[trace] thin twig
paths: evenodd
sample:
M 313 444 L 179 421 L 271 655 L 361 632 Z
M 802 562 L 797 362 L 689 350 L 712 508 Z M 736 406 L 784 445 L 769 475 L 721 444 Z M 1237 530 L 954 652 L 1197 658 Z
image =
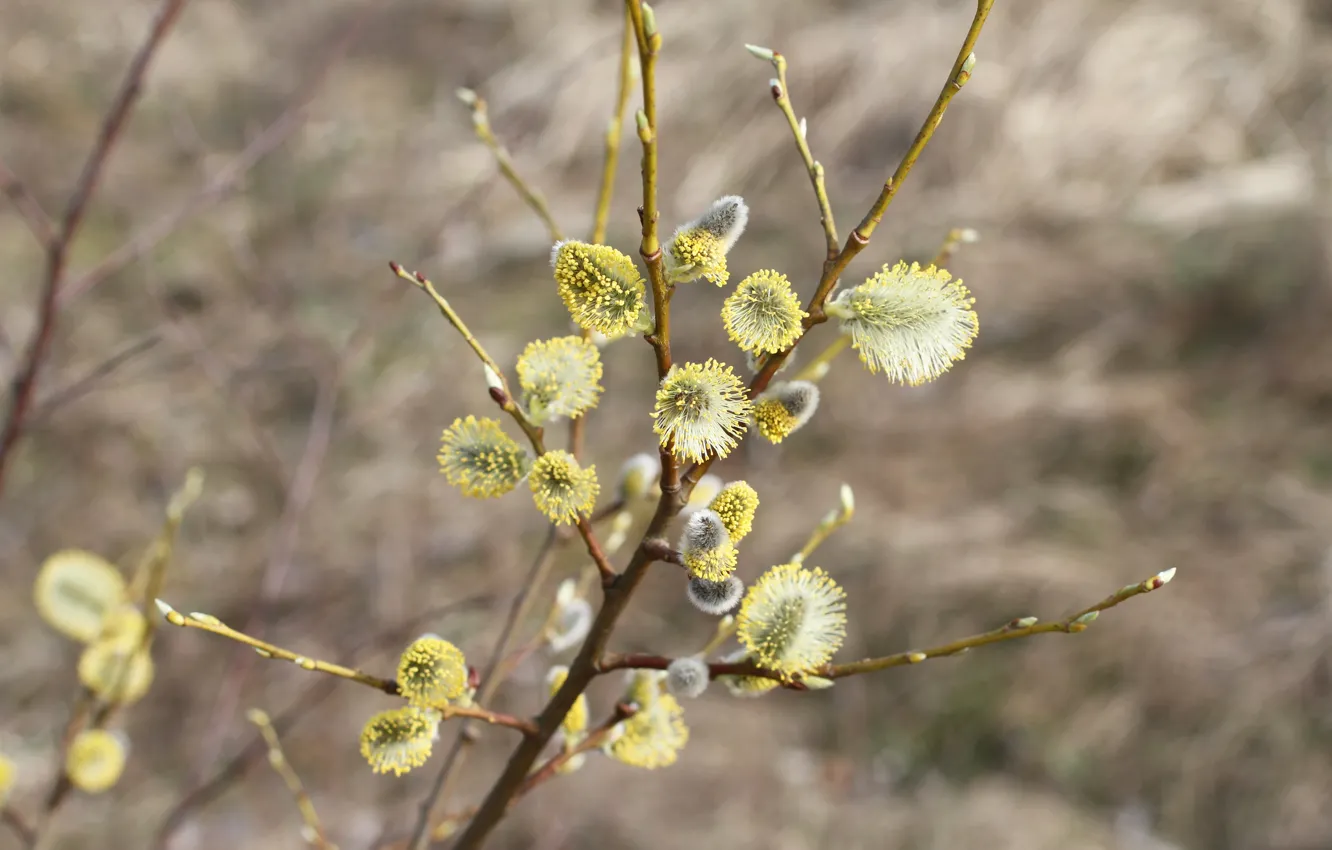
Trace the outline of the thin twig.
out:
M 453 850 L 477 850 L 500 821 L 549 740 L 554 736 L 567 712 L 595 676 L 596 667 L 615 626 L 654 559 L 641 543 L 623 572 L 604 588 L 602 605 L 562 685 L 551 698 L 537 719 L 538 733 L 523 740 L 513 753 Z M 667 291 L 657 230 L 657 158 L 655 124 L 655 59 L 662 42 L 651 14 L 639 0 L 626 0 L 638 43 L 642 73 L 644 106 L 638 117 L 638 133 L 644 149 L 643 162 L 644 201 L 641 214 L 643 239 L 639 249 L 649 269 L 656 312 L 656 324 L 650 341 L 657 355 L 658 377 L 663 377 L 671 366 Z M 661 537 L 668 523 L 682 509 L 678 471 L 673 455 L 663 448 L 661 494 L 643 541 Z
M 137 356 L 150 350 L 163 340 L 159 332 L 151 332 L 113 353 L 82 376 L 69 384 L 54 391 L 37 403 L 28 417 L 28 427 L 35 426 L 49 418 L 57 409 L 91 391 L 99 380 L 108 376 Z
M 1102 611 L 1112 608 L 1134 597 L 1157 590 L 1171 581 L 1175 573 L 1173 568 L 1136 584 L 1127 586 L 1099 602 L 1057 621 L 1040 623 L 1035 617 L 1017 618 L 999 628 L 946 643 L 929 649 L 904 651 L 892 655 L 842 664 L 829 664 L 808 671 L 808 675 L 829 679 L 836 679 L 919 663 L 932 658 L 954 656 L 977 647 L 1043 634 L 1075 634 L 1086 630 Z M 674 659 L 650 654 L 610 654 L 599 664 L 597 672 L 602 674 L 621 669 L 666 669 Z M 762 668 L 753 661 L 708 664 L 711 678 L 730 675 L 769 678 L 782 681 L 781 674 Z M 785 683 L 787 687 L 798 686 L 798 680 Z
M 171 808 L 160 823 L 151 846 L 153 850 L 167 850 L 172 836 L 186 821 L 191 813 L 219 798 L 234 782 L 238 781 L 266 750 L 260 737 L 255 736 L 210 777 L 187 791 Z M 384 646 L 398 644 L 419 630 L 420 624 L 457 611 L 477 607 L 488 602 L 490 597 L 482 595 L 430 609 L 358 642 L 347 654 L 348 664 L 365 648 L 378 649 Z M 299 722 L 308 717 L 317 705 L 337 690 L 338 680 L 332 677 L 321 677 L 304 690 L 286 709 L 273 718 L 274 729 L 284 735 Z
M 606 238 L 620 148 L 623 122 L 633 81 L 633 58 L 635 43 L 631 19 L 626 8 L 619 61 L 619 78 L 616 102 L 612 116 L 607 126 L 602 174 L 590 240 L 594 244 L 603 244 Z M 569 431 L 569 451 L 581 462 L 587 422 L 587 414 L 571 420 Z M 585 328 L 579 332 L 583 339 L 590 340 L 592 336 L 591 331 Z
M 995 0 L 977 0 L 976 12 L 960 50 L 941 91 L 918 133 L 874 203 L 833 260 L 825 262 L 821 279 L 807 306 L 802 335 L 790 347 L 767 358 L 763 366 L 750 382 L 749 393 L 751 399 L 763 392 L 786 360 L 813 327 L 828 320 L 823 305 L 850 261 L 865 248 L 884 213 L 940 123 L 950 102 L 970 77 L 969 62 L 974 63 L 974 47 Z M 715 456 L 690 466 L 684 477 L 685 494 L 692 489 L 715 461 Z
M 67 202 L 57 229 L 48 241 L 45 273 L 38 305 L 37 322 L 14 381 L 3 426 L 0 430 L 0 491 L 3 491 L 4 475 L 15 446 L 23 432 L 27 415 L 34 398 L 41 370 L 52 342 L 59 311 L 59 298 L 64 280 L 68 253 L 107 163 L 110 154 L 142 89 L 144 78 L 154 56 L 184 8 L 186 0 L 163 0 L 149 33 L 132 59 L 114 100 L 103 120 L 96 141 L 84 164 L 73 192 Z
M 31 193 L 23 182 L 0 159 L 0 193 L 9 198 L 42 247 L 47 248 L 52 241 L 55 231 L 55 225 L 38 200 Z
M 331 373 L 320 377 L 301 456 L 286 490 L 283 507 L 270 551 L 261 575 L 258 599 L 261 607 L 279 593 L 294 560 L 302 522 L 307 514 L 315 493 L 315 487 L 331 441 L 344 360 Z M 214 700 L 208 729 L 213 730 L 201 750 L 199 764 L 208 764 L 216 759 L 240 700 L 245 680 L 254 660 L 251 655 L 233 655 L 221 678 L 221 685 Z M 261 639 L 265 631 L 265 624 L 256 611 L 242 623 L 240 631 Z
M 159 599 L 158 605 L 167 621 L 172 625 L 206 631 L 252 647 L 264 658 L 289 661 L 306 670 L 325 673 L 359 683 L 391 695 L 399 695 L 397 684 L 394 680 L 381 678 L 345 666 L 312 658 L 280 647 L 231 628 L 211 615 L 195 612 L 184 615 Z
M 302 836 L 305 841 L 325 850 L 337 850 L 337 846 L 330 842 L 320 821 L 313 804 L 300 779 L 283 752 L 277 732 L 267 714 L 259 709 L 251 709 L 246 716 L 258 728 L 266 744 L 269 764 L 281 778 L 294 798 L 303 823 Z
M 633 56 L 636 44 L 632 20 L 626 7 L 619 64 L 618 85 L 615 106 L 605 134 L 605 149 L 601 179 L 590 240 L 593 244 L 603 244 L 606 238 L 622 134 L 622 128 L 633 80 Z
M 18 812 L 8 807 L 1 807 L 0 812 L 0 821 L 9 827 L 26 850 L 30 850 L 36 846 L 38 835 L 24 820 Z
M 544 580 L 554 559 L 557 527 L 552 524 L 525 578 L 511 604 L 506 619 L 485 668 L 477 697 L 482 703 L 492 699 L 502 680 L 499 671 L 518 625 L 526 616 L 535 597 L 534 591 Z M 451 777 L 465 759 L 465 751 L 471 736 L 472 724 L 464 722 L 457 735 L 444 763 L 419 807 L 417 817 L 407 846 L 415 850 L 420 850 L 428 840 L 431 813 L 443 797 Z
M 546 226 L 552 241 L 561 242 L 564 237 L 542 193 L 525 180 L 517 171 L 507 150 L 495 135 L 489 121 L 486 101 L 471 89 L 463 88 L 457 91 L 457 96 L 471 111 L 473 125 L 477 136 L 492 153 L 503 175 Z
M 240 153 L 223 167 L 196 192 L 178 205 L 135 233 L 125 242 L 89 269 L 74 277 L 62 290 L 58 303 L 63 306 L 137 261 L 177 230 L 182 224 L 228 196 L 257 164 L 281 145 L 304 121 L 307 111 L 333 70 L 360 38 L 368 22 L 385 0 L 367 0 L 363 8 L 329 44 L 312 76 L 295 94 L 279 115 L 252 139 Z

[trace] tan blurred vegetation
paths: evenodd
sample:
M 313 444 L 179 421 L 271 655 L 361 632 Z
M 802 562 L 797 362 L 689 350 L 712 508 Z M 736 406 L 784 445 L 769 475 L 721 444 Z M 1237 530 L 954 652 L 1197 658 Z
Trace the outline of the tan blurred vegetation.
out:
M 929 645 L 1029 614 L 1054 618 L 1172 565 L 1180 572 L 1169 589 L 1114 609 L 1081 636 L 1042 637 L 841 683 L 831 691 L 735 702 L 715 692 L 687 708 L 694 739 L 676 767 L 644 774 L 602 759 L 523 800 L 496 837 L 495 847 L 968 848 L 1321 848 L 1332 835 L 1332 605 L 1332 191 L 1332 4 L 1319 0 L 1000 0 L 979 43 L 980 64 L 851 276 L 902 257 L 927 258 L 950 226 L 982 232 L 951 264 L 977 295 L 982 331 L 975 353 L 935 385 L 894 389 L 845 358 L 825 383 L 823 408 L 810 426 L 778 448 L 755 444 L 717 469 L 753 483 L 764 497 L 742 576 L 786 557 L 850 482 L 859 514 L 817 557 L 850 591 L 851 636 L 841 658 Z M 490 405 L 477 363 L 429 303 L 387 271 L 390 258 L 429 273 L 502 363 L 527 341 L 568 327 L 548 273 L 546 233 L 498 174 L 452 92 L 469 84 L 489 99 L 492 124 L 571 234 L 588 231 L 614 82 L 621 7 L 610 0 L 389 0 L 321 90 L 300 130 L 229 195 L 136 263 L 66 306 L 39 398 L 50 400 L 128 345 L 143 349 L 57 406 L 42 402 L 0 500 L 0 748 L 20 762 L 19 807 L 37 803 L 51 779 L 53 749 L 76 691 L 74 647 L 38 621 L 29 592 L 42 557 L 59 547 L 82 546 L 123 562 L 136 558 L 188 466 L 206 469 L 205 493 L 185 524 L 167 599 L 329 659 L 379 639 L 359 660 L 385 675 L 403 641 L 428 628 L 482 659 L 544 526 L 525 498 L 466 502 L 439 477 L 433 457 L 441 427 Z M 845 232 L 873 199 L 933 100 L 970 19 L 971 3 L 952 0 L 786 2 L 660 0 L 663 212 L 668 229 L 721 193 L 742 193 L 754 212 L 731 269 L 780 268 L 808 292 L 823 257 L 814 201 L 785 125 L 766 92 L 770 68 L 744 53 L 744 41 L 779 48 Z M 74 268 L 86 267 L 193 192 L 283 109 L 361 0 L 193 0 L 157 62 L 74 251 Z M 257 735 L 243 710 L 281 711 L 316 678 L 196 631 L 161 634 L 154 690 L 123 718 L 134 747 L 128 773 L 111 794 L 76 800 L 63 816 L 58 847 L 146 847 L 170 804 Z M 154 5 L 144 0 L 7 0 L 0 8 L 0 153 L 50 211 L 59 209 Z M 438 762 L 401 780 L 372 776 L 355 749 L 360 724 L 389 698 L 341 682 L 284 738 L 287 753 L 344 849 L 405 828 Z M 300 820 L 278 777 L 260 761 L 177 835 L 173 848 L 293 847 Z M 608 348 L 607 399 L 589 422 L 589 450 L 605 481 L 628 453 L 649 449 L 650 349 L 630 340 Z M 712 627 L 686 604 L 677 573 L 660 566 L 645 584 L 612 648 L 692 653 Z M 32 325 L 43 255 L 9 207 L 0 213 L 0 362 L 8 375 Z M 677 356 L 742 361 L 715 319 L 723 294 L 700 284 L 677 299 Z M 629 137 L 621 165 L 610 240 L 635 250 L 638 147 Z M 454 804 L 474 802 L 514 741 L 490 731 Z M 538 707 L 545 660 L 523 665 L 496 708 L 527 714 Z M 300 498 L 300 472 L 318 471 L 308 501 Z M 580 569 L 571 547 L 556 576 Z

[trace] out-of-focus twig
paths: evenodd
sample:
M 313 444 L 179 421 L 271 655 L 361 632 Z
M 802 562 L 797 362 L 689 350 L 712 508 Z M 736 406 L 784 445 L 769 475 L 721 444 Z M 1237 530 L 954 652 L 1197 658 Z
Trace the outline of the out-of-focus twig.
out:
M 526 616 L 530 608 L 535 588 L 542 584 L 552 563 L 557 537 L 557 527 L 552 523 L 528 572 L 514 597 L 502 628 L 486 665 L 477 697 L 482 703 L 492 699 L 502 680 L 499 672 L 518 625 Z M 428 842 L 430 817 L 435 807 L 444 796 L 450 780 L 465 759 L 466 748 L 472 737 L 471 724 L 464 721 L 444 762 L 419 807 L 415 823 L 407 844 L 413 850 L 419 850 Z
M 282 779 L 294 798 L 303 823 L 302 836 L 305 841 L 324 850 L 338 850 L 336 845 L 329 841 L 312 802 L 299 777 L 283 752 L 278 734 L 267 714 L 259 709 L 251 709 L 246 717 L 258 728 L 267 747 L 269 763 Z
M 13 382 L 3 425 L 0 429 L 0 492 L 3 492 L 4 476 L 16 445 L 23 432 L 35 394 L 41 370 L 50 348 L 58 317 L 69 249 L 76 236 L 112 151 L 140 93 L 151 62 L 185 6 L 187 0 L 163 0 L 151 29 L 131 61 L 114 100 L 103 120 L 93 147 L 86 160 L 57 227 L 45 242 L 47 253 L 36 324 Z M 32 213 L 31 205 L 24 200 L 19 207 Z M 37 230 L 44 232 L 50 229 L 43 224 Z M 20 198 L 30 198 L 23 189 Z
M 545 225 L 553 242 L 562 241 L 564 237 L 542 193 L 525 180 L 517 171 L 507 150 L 494 134 L 489 122 L 486 101 L 473 90 L 464 88 L 457 91 L 457 96 L 470 109 L 474 128 L 477 136 L 492 153 L 503 175 Z
M 262 738 L 255 736 L 211 776 L 185 792 L 166 814 L 155 833 L 151 850 L 167 850 L 171 839 L 193 812 L 217 799 L 235 782 L 239 780 L 266 751 Z M 399 643 L 418 630 L 422 623 L 447 614 L 480 606 L 489 602 L 488 596 L 478 596 L 429 610 L 360 641 L 347 652 L 346 663 L 352 663 L 364 648 L 376 649 Z M 273 718 L 273 727 L 281 734 L 285 734 L 300 721 L 310 716 L 314 708 L 337 689 L 338 681 L 335 677 L 320 677 L 309 686 L 284 710 Z
M 38 200 L 31 193 L 23 182 L 0 159 L 0 193 L 10 200 L 26 223 L 41 246 L 45 248 L 49 246 L 55 232 L 55 225 Z
M 78 297 L 141 258 L 174 232 L 184 223 L 229 195 L 259 162 L 279 147 L 303 122 L 309 107 L 331 73 L 361 36 L 367 23 L 385 0 L 368 0 L 362 9 L 329 45 L 314 73 L 278 116 L 247 144 L 245 148 L 192 195 L 154 221 L 137 231 L 125 242 L 92 267 L 80 273 L 64 287 L 59 299 L 61 305 Z
M 46 420 L 59 408 L 91 391 L 100 380 L 108 376 L 137 356 L 150 350 L 163 340 L 158 332 L 151 332 L 133 341 L 104 359 L 85 374 L 71 383 L 52 392 L 38 403 L 28 417 L 28 426 L 32 427 Z

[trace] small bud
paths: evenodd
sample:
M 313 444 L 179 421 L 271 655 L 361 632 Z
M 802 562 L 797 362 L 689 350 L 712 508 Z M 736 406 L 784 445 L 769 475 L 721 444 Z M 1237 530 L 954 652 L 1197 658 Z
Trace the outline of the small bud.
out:
M 677 697 L 696 698 L 706 690 L 710 680 L 710 673 L 707 663 L 696 657 L 686 657 L 673 660 L 668 666 L 666 672 L 666 684 L 668 692 Z
M 1076 618 L 1073 622 L 1077 624 L 1088 625 L 1097 619 L 1099 615 L 1099 611 L 1091 611 Z
M 953 81 L 954 85 L 959 89 L 968 82 L 976 64 L 976 57 L 974 52 L 969 54 Z
M 214 626 L 219 626 L 223 623 L 216 617 L 207 613 L 197 612 L 192 612 L 187 616 L 192 620 Z
M 839 494 L 841 507 L 844 516 L 849 519 L 854 515 L 855 507 L 854 494 L 852 489 L 849 484 L 843 483 L 840 488 Z
M 750 44 L 743 45 L 749 53 L 757 58 L 767 61 L 773 61 L 775 56 L 774 51 L 768 48 Z
M 643 17 L 644 32 L 646 36 L 650 37 L 658 33 L 657 25 L 655 19 L 655 14 L 652 8 L 646 3 L 640 3 Z
M 1155 578 L 1158 587 L 1168 584 L 1176 574 L 1177 568 L 1172 567 L 1158 574 Z
M 252 708 L 246 711 L 247 720 L 254 725 L 259 726 L 265 726 L 270 725 L 270 717 L 263 711 L 256 708 Z
M 958 241 L 962 243 L 969 244 L 975 243 L 979 241 L 980 235 L 977 230 L 970 228 L 962 228 L 958 234 Z
M 636 123 L 639 133 L 643 134 L 648 132 L 650 126 L 646 115 L 644 111 L 640 109 L 636 111 L 635 118 Z
M 776 77 L 769 80 L 770 90 L 773 98 L 779 100 L 783 97 L 784 93 L 781 83 Z
M 455 90 L 456 97 L 464 104 L 470 107 L 474 106 L 478 99 L 476 92 L 468 88 L 462 87 Z
M 809 690 L 820 690 L 832 688 L 835 684 L 834 680 L 816 676 L 811 676 L 807 675 L 800 680 Z
M 572 601 L 577 596 L 577 583 L 573 578 L 569 578 L 562 581 L 557 590 L 556 599 L 556 605 L 562 607 Z
M 270 659 L 274 657 L 272 653 L 266 649 L 255 647 L 254 650 L 258 655 L 264 658 Z
M 802 116 L 800 119 L 798 124 L 800 136 L 802 140 L 807 140 L 807 122 L 806 118 Z M 822 176 L 823 172 L 823 166 L 817 160 L 814 164 L 814 168 L 816 176 Z
M 917 651 L 907 653 L 907 660 L 912 664 L 916 664 L 925 661 L 928 657 L 925 653 Z
M 1038 622 L 1038 618 L 1034 616 L 1027 616 L 1014 620 L 1012 625 L 1016 628 L 1028 628 L 1034 625 Z
M 487 364 L 484 364 L 484 370 L 486 382 L 488 387 L 494 389 L 503 389 L 504 382 L 500 375 Z
M 159 598 L 154 600 L 155 604 L 157 608 L 164 618 L 169 618 L 169 615 L 175 612 L 172 606 L 171 606 L 163 600 Z

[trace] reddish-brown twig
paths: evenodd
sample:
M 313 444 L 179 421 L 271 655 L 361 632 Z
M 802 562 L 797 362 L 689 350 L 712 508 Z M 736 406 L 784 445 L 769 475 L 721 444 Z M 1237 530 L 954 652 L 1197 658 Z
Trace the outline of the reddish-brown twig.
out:
M 41 370 L 50 348 L 58 318 L 61 288 L 65 275 L 68 253 L 101 178 L 110 154 L 140 93 L 150 63 L 185 6 L 186 0 L 163 0 L 152 27 L 133 58 L 112 104 L 103 120 L 96 141 L 84 164 L 73 192 L 67 202 L 58 227 L 46 242 L 46 263 L 38 309 L 37 322 L 13 382 L 8 408 L 0 435 L 0 492 L 14 448 L 22 434 L 35 393 Z M 25 190 L 21 190 L 20 198 L 29 198 Z M 22 186 L 16 181 L 5 186 Z

